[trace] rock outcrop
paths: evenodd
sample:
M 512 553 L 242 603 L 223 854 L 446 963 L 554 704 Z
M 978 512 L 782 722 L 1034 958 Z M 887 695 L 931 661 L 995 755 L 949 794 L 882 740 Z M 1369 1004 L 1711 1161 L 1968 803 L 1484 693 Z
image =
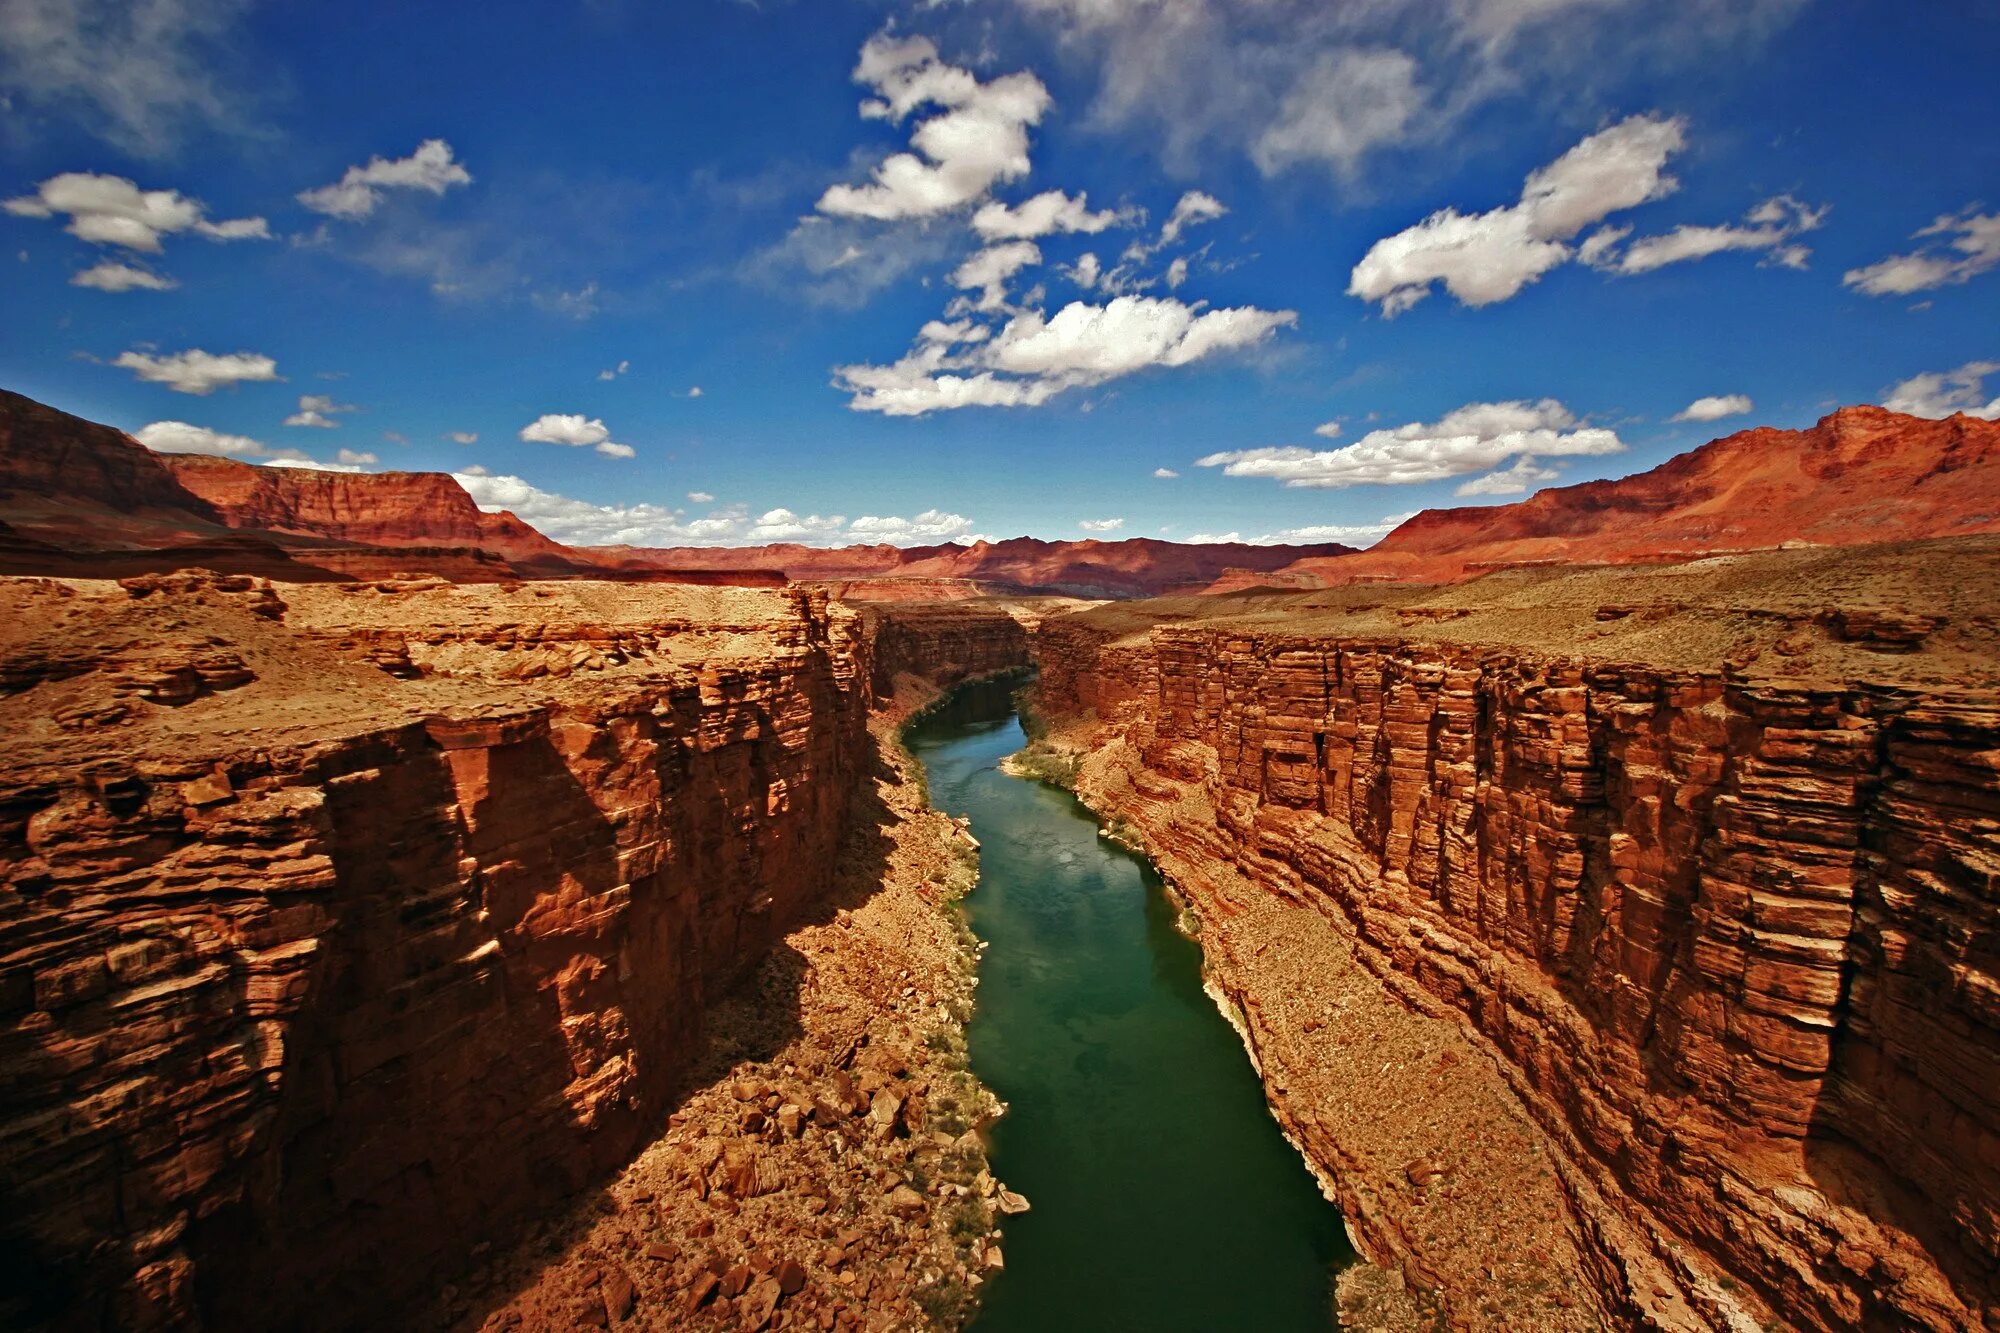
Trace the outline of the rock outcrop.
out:
M 1423 511 L 1363 553 L 1331 559 L 1310 556 L 1268 576 L 1234 574 L 1214 586 L 1219 592 L 1259 585 L 1314 586 L 1364 581 L 1451 582 L 1504 565 L 1663 562 L 1722 552 L 1774 548 L 1789 542 L 1839 546 L 2000 531 L 2000 423 L 1961 414 L 1935 421 L 1868 405 L 1837 410 L 1807 430 L 1751 429 L 1712 441 L 1639 475 L 1548 489 L 1513 504 Z
M 226 526 L 293 535 L 314 536 L 373 547 L 468 547 L 484 550 L 525 565 L 540 563 L 560 572 L 589 563 L 507 511 L 485 513 L 451 475 L 429 472 L 352 473 L 257 466 L 230 459 L 190 454 L 165 454 L 158 457 L 178 482 L 213 507 Z
M 1271 572 L 1303 559 L 1336 557 L 1352 550 L 1339 544 L 1262 546 L 1239 543 L 1177 543 L 1152 539 L 1049 541 L 1024 537 L 1000 541 L 901 548 L 883 545 L 822 549 L 789 544 L 744 548 L 586 548 L 591 555 L 617 567 L 672 569 L 747 567 L 782 569 L 794 581 L 970 581 L 1002 593 L 1032 593 L 1094 598 L 1130 598 L 1201 589 L 1231 569 Z M 939 595 L 932 589 L 920 593 L 928 599 Z
M 0 786 L 0 1155 L 9 1246 L 28 1259 L 9 1284 L 5 1322 L 159 1328 L 201 1317 L 214 1327 L 341 1326 L 412 1297 L 480 1242 L 624 1161 L 665 1112 L 709 1004 L 823 890 L 863 758 L 869 657 L 856 617 L 807 594 L 603 589 L 552 597 L 451 588 L 287 589 L 281 622 L 268 584 L 195 577 L 132 586 L 7 583 L 8 617 L 28 632 L 8 651 L 4 721 L 13 739 Z M 572 671 L 522 680 L 511 646 L 389 632 L 478 619 L 540 618 L 536 652 L 553 655 L 564 624 L 613 636 L 565 645 Z
M 1001 607 L 967 602 L 930 605 L 912 604 L 868 605 L 863 613 L 871 629 L 875 694 L 883 700 L 895 696 L 898 676 L 914 676 L 933 683 L 947 685 L 966 678 L 1030 665 L 1029 635 L 1020 618 Z
M 1495 1056 L 1562 1161 L 1606 1318 L 1696 1328 L 1775 1318 L 1800 1327 L 1980 1328 L 2000 1319 L 2000 954 L 2000 704 L 1992 680 L 1995 559 L 1990 541 L 1960 565 L 1948 619 L 1981 622 L 1969 677 L 1911 664 L 1896 641 L 1863 646 L 1883 664 L 1870 675 L 1800 672 L 1812 652 L 1850 652 L 1839 632 L 1817 644 L 1783 615 L 1701 668 L 1670 661 L 1628 613 L 1603 622 L 1588 608 L 1604 589 L 1540 588 L 1541 644 L 1487 639 L 1481 602 L 1402 616 L 1408 628 L 1384 633 L 1357 612 L 1145 625 L 1142 608 L 1053 618 L 1037 631 L 1044 720 L 1087 751 L 1078 791 L 1146 844 L 1201 912 L 1233 910 L 1204 889 L 1221 865 L 1279 897 L 1314 907 L 1391 990 L 1416 1008 L 1452 1014 Z M 1479 1300 L 1382 1196 L 1378 1179 L 1342 1196 L 1363 1239 L 1445 1285 L 1459 1319 L 1482 1324 Z M 1680 607 L 1682 621 L 1733 636 L 1750 623 L 1740 583 L 1712 609 Z M 1280 1115 L 1338 1176 L 1338 1148 L 1315 1129 L 1316 1108 L 1273 1095 Z M 1807 575 L 1773 556 L 1772 586 Z

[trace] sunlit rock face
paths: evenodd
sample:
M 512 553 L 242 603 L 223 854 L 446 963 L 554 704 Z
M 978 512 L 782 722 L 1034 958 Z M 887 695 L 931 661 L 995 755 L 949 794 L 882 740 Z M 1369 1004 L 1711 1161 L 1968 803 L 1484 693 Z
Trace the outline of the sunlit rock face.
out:
M 1273 892 L 1318 903 L 1381 978 L 1413 1005 L 1460 1014 L 1504 1066 L 1538 1121 L 1624 1227 L 1599 1229 L 1601 1304 L 1610 1316 L 1703 1323 L 1758 1307 L 1806 1327 L 1977 1325 L 2000 1297 L 2000 1007 L 1996 1007 L 1994 866 L 2000 863 L 2000 710 L 1989 692 L 1661 667 L 1488 644 L 1165 624 L 1140 632 L 1078 616 L 1048 620 L 1037 632 L 1038 705 L 1048 724 L 1103 758 L 1083 765 L 1079 792 L 1188 873 L 1198 900 L 1202 865 L 1227 864 Z M 1375 1225 L 1345 1197 L 1358 1232 L 1397 1245 L 1396 1217 Z M 1319 1133 L 1312 1108 L 1283 1107 L 1310 1152 Z M 1657 1253 L 1620 1252 L 1620 1234 L 1657 1236 Z

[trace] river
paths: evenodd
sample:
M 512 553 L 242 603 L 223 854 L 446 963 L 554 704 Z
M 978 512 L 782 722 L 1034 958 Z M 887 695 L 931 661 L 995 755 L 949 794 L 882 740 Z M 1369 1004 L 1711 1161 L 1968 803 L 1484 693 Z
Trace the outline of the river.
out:
M 1027 743 L 1011 699 L 1012 682 L 964 686 L 908 732 L 908 746 L 926 767 L 932 802 L 953 815 L 967 815 L 982 846 L 980 882 L 968 901 L 969 924 L 989 946 L 981 962 L 977 1009 L 967 1033 L 972 1068 L 1011 1108 L 989 1134 L 994 1173 L 1032 1201 L 1032 1211 L 1004 1221 L 1005 1272 L 988 1285 L 974 1333 L 1065 1333 L 1069 1330 L 1241 1330 L 1265 1333 L 1332 1328 L 1332 1277 L 1353 1257 L 1341 1221 L 1271 1117 L 1242 1044 L 1201 987 L 1199 947 L 1174 928 L 1175 909 L 1147 861 L 1098 836 L 1095 818 L 1068 793 L 999 772 L 998 762 Z

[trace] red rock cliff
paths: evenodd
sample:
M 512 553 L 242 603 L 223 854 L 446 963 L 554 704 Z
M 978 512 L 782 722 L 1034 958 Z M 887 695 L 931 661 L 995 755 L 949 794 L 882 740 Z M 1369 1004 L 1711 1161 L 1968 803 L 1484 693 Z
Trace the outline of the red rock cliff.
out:
M 664 1113 L 708 1001 L 820 893 L 863 753 L 868 657 L 853 616 L 807 595 L 567 585 L 561 595 L 416 585 L 405 591 L 288 588 L 289 609 L 249 580 L 174 576 L 100 594 L 33 582 L 0 584 L 19 635 L 6 656 L 8 756 L 0 782 L 0 1216 L 21 1264 L 0 1296 L 0 1322 L 127 1327 L 346 1327 L 407 1300 L 522 1218 L 624 1160 Z
M 453 478 L 443 473 L 415 472 L 347 473 L 261 466 L 201 455 L 167 454 L 159 457 L 182 485 L 215 507 L 228 526 L 321 537 L 374 546 L 468 546 L 489 550 L 513 560 L 571 561 L 576 554 L 507 512 L 485 514 Z
M 1047 620 L 1037 633 L 1041 711 L 1103 749 L 1078 788 L 1096 807 L 1141 833 L 1169 872 L 1198 884 L 1216 858 L 1274 892 L 1317 904 L 1391 988 L 1419 1007 L 1446 1006 L 1472 1028 L 1587 1185 L 1654 1244 L 1642 1267 L 1604 1235 L 1595 1276 L 1611 1318 L 1682 1327 L 1776 1314 L 1799 1327 L 1980 1327 L 2000 1316 L 2000 833 L 2000 706 L 1990 689 L 1815 683 L 1492 644 L 1414 641 L 1394 634 L 1288 633 L 1279 625 L 1108 627 L 1083 616 Z M 1293 1122 L 1313 1150 L 1310 1114 Z M 1417 1272 L 1430 1272 L 1411 1226 Z
M 1962 415 L 1932 421 L 1868 405 L 1837 410 L 1807 430 L 1751 429 L 1720 438 L 1633 476 L 1548 489 L 1515 504 L 1424 511 L 1363 553 L 1331 559 L 1306 557 L 1264 582 L 1316 584 L 1391 579 L 1431 582 L 1459 580 L 1496 565 L 1524 562 L 1622 562 L 1682 559 L 1707 552 L 1770 548 L 1790 541 L 1839 546 L 1928 537 L 1955 537 L 2000 530 L 2000 423 Z M 1222 587 L 1244 587 L 1261 580 L 1238 576 Z

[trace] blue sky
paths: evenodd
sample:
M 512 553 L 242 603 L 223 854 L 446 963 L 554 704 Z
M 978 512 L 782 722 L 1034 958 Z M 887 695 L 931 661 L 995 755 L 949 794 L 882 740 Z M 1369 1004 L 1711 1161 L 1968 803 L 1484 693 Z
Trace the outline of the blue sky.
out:
M 612 0 L 482 6 L 295 6 L 240 0 L 0 0 L 0 383 L 149 441 L 263 462 L 457 471 L 483 503 L 508 506 L 565 540 L 658 544 L 1094 535 L 1372 540 L 1387 519 L 1429 506 L 1514 500 L 1540 486 L 1629 473 L 1740 425 L 1806 425 L 1836 404 L 1880 400 L 1927 414 L 2000 408 L 2000 10 L 1975 0 L 1910 5 L 1838 0 L 936 0 L 919 4 Z

